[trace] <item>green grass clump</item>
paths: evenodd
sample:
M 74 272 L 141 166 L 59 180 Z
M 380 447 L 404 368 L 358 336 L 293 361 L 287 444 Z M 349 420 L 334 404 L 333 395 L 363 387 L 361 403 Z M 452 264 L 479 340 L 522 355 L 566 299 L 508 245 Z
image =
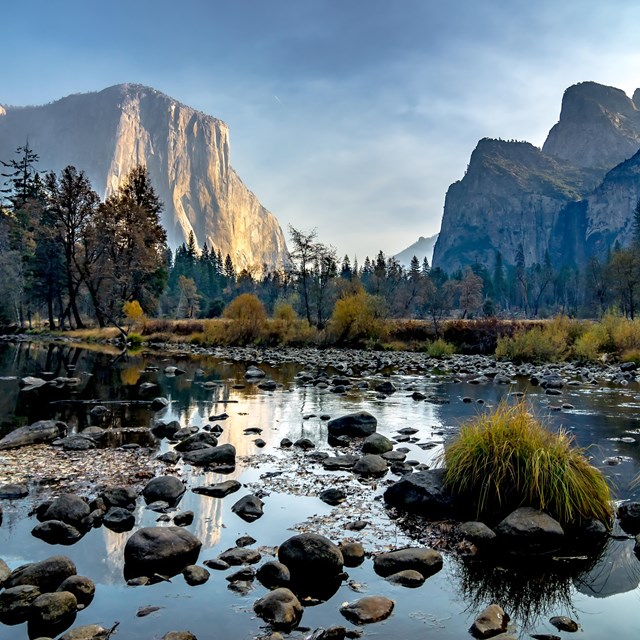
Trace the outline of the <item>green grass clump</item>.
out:
M 437 339 L 427 344 L 426 349 L 427 354 L 431 357 L 439 358 L 452 355 L 455 353 L 455 347 L 451 343 L 447 342 L 441 338 Z
M 537 419 L 528 413 L 526 403 L 522 401 L 512 405 L 502 401 L 494 411 L 479 416 L 463 426 L 457 440 L 447 447 L 443 455 L 446 465 L 445 482 L 453 494 L 477 506 L 477 517 L 500 517 L 520 506 L 530 506 L 546 512 L 563 524 L 573 524 L 593 518 L 608 523 L 612 514 L 610 489 L 602 473 L 588 463 L 583 450 L 574 446 L 573 437 L 564 430 L 554 433 L 544 428 Z

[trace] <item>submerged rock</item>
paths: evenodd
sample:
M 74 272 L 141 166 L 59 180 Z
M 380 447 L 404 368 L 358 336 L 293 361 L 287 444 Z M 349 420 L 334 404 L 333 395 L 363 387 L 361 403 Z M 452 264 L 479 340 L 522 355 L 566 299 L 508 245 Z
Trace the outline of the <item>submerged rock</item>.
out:
M 256 601 L 253 608 L 256 614 L 275 628 L 289 631 L 297 626 L 302 616 L 302 607 L 298 599 L 293 592 L 286 588 L 282 587 L 269 592 L 268 594 Z
M 417 571 L 426 578 L 436 573 L 442 569 L 443 563 L 443 558 L 439 552 L 429 548 L 406 548 L 377 555 L 374 559 L 374 569 L 377 574 L 386 577 L 397 573 L 401 571 L 410 570 Z
M 280 545 L 278 552 L 278 560 L 288 567 L 294 580 L 311 581 L 332 578 L 338 575 L 342 570 L 344 562 L 342 554 L 337 546 L 325 537 L 317 534 L 306 533 L 291 537 Z
M 59 520 L 48 520 L 35 526 L 31 532 L 33 536 L 49 544 L 72 545 L 81 539 L 84 534 L 71 525 Z
M 509 617 L 499 605 L 495 604 L 491 604 L 483 611 L 480 614 L 475 620 L 469 631 L 475 638 L 481 639 L 490 638 L 506 631 L 509 620 Z
M 530 507 L 521 507 L 510 514 L 495 528 L 499 539 L 498 542 L 523 552 L 551 550 L 561 545 L 565 537 L 564 530 L 558 522 L 546 513 Z
M 388 598 L 381 596 L 367 596 L 357 601 L 340 607 L 340 612 L 346 619 L 355 624 L 368 624 L 377 622 L 388 618 L 391 614 L 394 608 L 394 602 Z
M 551 618 L 550 617 L 549 622 L 560 631 L 569 632 L 576 632 L 579 630 L 579 626 L 577 622 L 566 616 L 555 616 Z
M 183 455 L 183 460 L 187 463 L 196 466 L 224 466 L 234 466 L 236 458 L 236 451 L 234 446 L 230 444 L 225 444 L 215 447 L 210 447 L 194 451 L 188 452 Z
M 15 586 L 24 585 L 30 585 L 37 586 L 41 592 L 52 592 L 56 590 L 64 580 L 73 575 L 77 574 L 76 566 L 67 556 L 52 556 L 42 561 L 23 565 L 13 570 L 4 585 L 7 589 Z

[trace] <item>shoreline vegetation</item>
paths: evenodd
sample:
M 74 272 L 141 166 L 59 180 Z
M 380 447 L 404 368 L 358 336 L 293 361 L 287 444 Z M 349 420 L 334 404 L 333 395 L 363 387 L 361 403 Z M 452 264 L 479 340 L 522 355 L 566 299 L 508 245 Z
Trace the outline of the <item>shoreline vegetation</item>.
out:
M 152 344 L 188 344 L 201 347 L 246 346 L 258 348 L 265 347 L 347 348 L 374 351 L 405 351 L 425 353 L 432 357 L 444 357 L 456 354 L 494 356 L 497 360 L 538 364 L 563 362 L 596 363 L 619 362 L 640 364 L 640 320 L 631 320 L 608 312 L 601 320 L 576 320 L 562 315 L 548 320 L 507 320 L 492 318 L 468 320 L 454 319 L 442 321 L 437 334 L 431 321 L 414 319 L 406 320 L 378 318 L 365 294 L 344 300 L 344 305 L 339 305 L 325 327 L 318 329 L 299 317 L 290 305 L 280 305 L 269 318 L 256 295 L 244 294 L 230 302 L 220 319 L 147 319 L 140 317 L 129 322 L 124 335 L 120 327 L 95 327 L 64 331 L 50 331 L 46 329 L 21 330 L 17 327 L 2 327 L 5 336 L 22 335 L 36 339 L 44 337 L 72 339 L 88 343 L 96 342 L 111 343 L 130 348 Z

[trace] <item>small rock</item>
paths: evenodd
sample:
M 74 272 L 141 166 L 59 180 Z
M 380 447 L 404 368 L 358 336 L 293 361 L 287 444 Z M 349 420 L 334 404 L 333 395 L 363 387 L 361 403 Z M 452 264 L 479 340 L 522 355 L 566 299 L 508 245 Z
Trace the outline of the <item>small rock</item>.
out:
M 560 631 L 569 632 L 576 632 L 579 630 L 579 626 L 577 622 L 566 616 L 555 616 L 550 618 L 549 622 Z
M 506 631 L 509 620 L 509 617 L 499 605 L 495 604 L 491 604 L 476 618 L 469 631 L 475 638 L 483 639 L 495 636 Z
M 297 597 L 287 588 L 282 587 L 274 590 L 258 600 L 253 607 L 256 614 L 275 628 L 289 631 L 297 626 L 302 616 L 302 607 Z
M 394 602 L 388 598 L 381 596 L 367 596 L 357 601 L 340 607 L 340 613 L 351 622 L 355 624 L 365 624 L 374 623 L 385 619 L 391 615 L 394 607 Z
M 193 586 L 201 585 L 208 581 L 210 574 L 205 568 L 194 565 L 188 565 L 182 572 L 183 575 L 188 585 Z
M 247 522 L 252 522 L 260 518 L 263 514 L 263 501 L 254 495 L 247 495 L 236 502 L 231 509 L 233 513 L 234 513 Z

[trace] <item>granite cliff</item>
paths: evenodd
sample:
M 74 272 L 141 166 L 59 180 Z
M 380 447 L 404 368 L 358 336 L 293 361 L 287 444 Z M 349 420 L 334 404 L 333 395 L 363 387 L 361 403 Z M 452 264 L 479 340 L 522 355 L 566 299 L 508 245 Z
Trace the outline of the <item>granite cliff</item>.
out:
M 15 149 L 27 140 L 40 157 L 40 169 L 58 171 L 69 163 L 84 170 L 101 196 L 108 196 L 136 164 L 145 164 L 155 188 L 165 207 L 162 220 L 171 246 L 176 247 L 193 232 L 199 246 L 207 245 L 231 256 L 237 268 L 283 265 L 287 254 L 286 243 L 278 221 L 243 183 L 230 164 L 229 130 L 225 123 L 182 104 L 151 88 L 133 84 L 122 84 L 94 93 L 73 95 L 43 106 L 0 108 L 0 159 L 14 158 Z
M 449 272 L 477 262 L 491 267 L 499 251 L 507 264 L 514 264 L 518 247 L 522 244 L 526 264 L 542 263 L 547 251 L 554 265 L 581 264 L 592 254 L 603 255 L 616 239 L 624 245 L 630 239 L 632 211 L 640 194 L 640 142 L 640 91 L 636 90 L 633 101 L 618 89 L 586 82 L 571 87 L 565 92 L 559 121 L 551 130 L 541 151 L 529 143 L 482 139 L 472 154 L 466 174 L 461 180 L 451 185 L 446 196 L 441 232 L 435 247 L 433 263 Z

